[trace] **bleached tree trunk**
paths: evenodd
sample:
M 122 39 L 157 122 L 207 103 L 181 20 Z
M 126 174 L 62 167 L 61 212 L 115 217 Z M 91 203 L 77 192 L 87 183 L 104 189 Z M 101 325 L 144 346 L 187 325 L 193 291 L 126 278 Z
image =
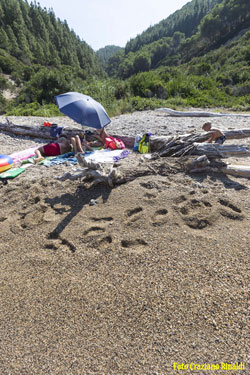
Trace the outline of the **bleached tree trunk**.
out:
M 198 173 L 217 172 L 232 175 L 239 177 L 241 177 L 250 178 L 250 166 L 234 165 L 227 164 L 221 161 L 217 161 L 209 160 L 207 156 L 206 155 L 202 155 L 188 162 L 185 167 L 187 173 Z
M 216 158 L 238 157 L 249 157 L 250 155 L 250 147 L 239 145 L 229 145 L 212 144 L 208 143 L 200 144 L 195 143 L 193 148 L 191 152 L 192 155 L 204 155 L 204 154 L 209 158 L 215 159 Z
M 218 113 L 199 111 L 178 111 L 168 108 L 158 108 L 160 109 L 156 109 L 156 111 L 165 112 L 174 117 L 223 117 L 227 116 L 232 117 L 250 117 L 250 114 L 240 114 L 222 113 Z

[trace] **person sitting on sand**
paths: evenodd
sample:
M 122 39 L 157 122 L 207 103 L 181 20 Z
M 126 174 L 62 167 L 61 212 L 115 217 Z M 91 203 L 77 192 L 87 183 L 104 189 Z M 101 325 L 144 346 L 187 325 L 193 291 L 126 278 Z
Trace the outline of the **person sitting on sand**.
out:
M 84 154 L 84 147 L 86 150 L 93 151 L 93 147 L 105 147 L 105 138 L 109 137 L 108 133 L 107 132 L 103 127 L 102 129 L 98 130 L 94 133 L 89 134 L 87 133 L 86 137 L 87 139 L 84 138 L 84 134 L 79 136 L 80 135 L 77 135 L 71 138 L 71 142 L 73 146 L 74 152 L 75 154 L 79 152 Z
M 57 156 L 71 151 L 72 149 L 71 144 L 66 135 L 60 135 L 57 141 L 46 144 L 36 149 L 35 152 L 36 158 L 34 159 L 35 163 L 37 163 L 43 160 L 45 156 Z
M 222 131 L 216 128 L 212 128 L 212 124 L 209 122 L 207 122 L 203 124 L 202 129 L 210 133 L 210 137 L 207 142 L 210 143 L 214 142 L 218 144 L 222 144 L 225 142 L 226 138 Z

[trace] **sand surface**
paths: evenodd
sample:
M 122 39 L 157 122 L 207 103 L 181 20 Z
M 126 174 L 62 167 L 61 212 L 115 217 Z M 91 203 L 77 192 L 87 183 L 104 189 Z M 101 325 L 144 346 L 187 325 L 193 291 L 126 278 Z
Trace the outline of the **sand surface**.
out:
M 153 174 L 139 177 L 133 181 L 113 188 L 82 181 L 58 181 L 55 177 L 72 170 L 71 166 L 63 165 L 50 167 L 40 166 L 31 167 L 6 185 L 0 182 L 1 207 L 0 212 L 0 375 L 83 375 L 100 374 L 125 375 L 213 374 L 249 374 L 249 294 L 250 180 L 216 174 L 191 176 L 184 174 L 178 166 L 163 159 L 148 162 Z M 129 136 L 148 131 L 163 135 L 200 131 L 205 118 L 174 118 L 162 113 L 147 111 L 112 118 L 109 131 Z M 43 143 L 43 140 L 11 136 L 0 132 L 0 154 L 7 154 Z M 244 371 L 192 371 L 189 364 L 218 364 L 222 363 L 244 362 Z M 250 118 L 217 117 L 209 120 L 215 125 L 223 129 L 250 128 Z M 65 117 L 51 119 L 10 117 L 15 124 L 41 125 L 45 119 L 66 126 L 76 125 Z M 133 155 L 119 163 L 140 169 L 139 156 Z M 187 364 L 188 370 L 174 371 L 174 363 Z M 250 139 L 229 142 L 249 145 Z M 248 164 L 249 158 L 237 162 Z M 92 199 L 96 200 L 96 204 L 90 205 Z M 6 122 L 1 116 L 0 122 Z

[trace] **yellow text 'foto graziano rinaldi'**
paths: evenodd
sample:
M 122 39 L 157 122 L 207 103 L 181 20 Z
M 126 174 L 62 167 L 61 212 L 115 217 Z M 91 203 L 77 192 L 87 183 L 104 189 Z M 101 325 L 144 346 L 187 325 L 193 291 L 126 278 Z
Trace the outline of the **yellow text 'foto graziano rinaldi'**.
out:
M 212 370 L 229 370 L 227 371 L 234 370 L 244 370 L 246 365 L 242 362 L 230 363 L 226 363 L 222 362 L 218 364 L 214 364 L 204 363 L 202 364 L 193 362 L 189 364 L 184 363 L 180 363 L 174 362 L 174 370 L 189 370 L 194 371 L 201 370 L 205 371 Z

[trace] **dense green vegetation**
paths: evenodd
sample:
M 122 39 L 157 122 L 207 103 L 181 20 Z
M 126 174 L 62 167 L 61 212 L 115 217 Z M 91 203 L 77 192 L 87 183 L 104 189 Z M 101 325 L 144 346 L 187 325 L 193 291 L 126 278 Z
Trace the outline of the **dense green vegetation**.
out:
M 27 104 L 35 101 L 41 104 L 47 104 L 51 102 L 56 94 L 72 89 L 80 84 L 89 77 L 97 78 L 104 78 L 106 75 L 94 51 L 71 30 L 65 21 L 58 20 L 52 10 L 48 11 L 35 2 L 29 5 L 27 1 L 21 0 L 0 0 L 0 72 L 9 75 L 15 82 L 18 88 L 19 96 L 13 103 L 13 108 L 17 105 L 23 103 Z M 6 109 L 6 102 L 1 94 L 0 99 L 0 108 L 2 112 Z
M 104 47 L 96 51 L 96 53 L 99 58 L 101 64 L 104 68 L 105 69 L 108 63 L 109 59 L 113 56 L 119 51 L 122 49 L 121 47 L 113 45 L 109 45 Z
M 126 56 L 129 52 L 136 52 L 144 46 L 159 40 L 166 37 L 172 37 L 175 32 L 179 32 L 184 33 L 185 37 L 189 37 L 193 35 L 197 30 L 201 20 L 208 13 L 212 10 L 215 5 L 221 3 L 223 0 L 193 0 L 182 7 L 182 9 L 177 11 L 159 23 L 155 25 L 150 27 L 145 31 L 141 34 L 127 43 L 125 48 L 125 52 Z
M 63 92 L 76 91 L 88 94 L 104 105 L 110 115 L 137 110 L 152 109 L 164 106 L 175 107 L 224 107 L 236 110 L 250 110 L 250 0 L 193 0 L 172 15 L 128 42 L 125 48 L 114 46 L 107 46 L 96 53 L 69 28 L 66 21 L 63 22 L 55 17 L 53 10 L 42 9 L 36 2 L 30 5 L 25 0 L 0 0 L 0 112 L 9 115 L 30 115 L 49 116 L 61 114 L 55 105 L 54 96 Z M 3 94 L 8 90 L 16 90 L 16 98 L 11 100 L 6 99 Z

